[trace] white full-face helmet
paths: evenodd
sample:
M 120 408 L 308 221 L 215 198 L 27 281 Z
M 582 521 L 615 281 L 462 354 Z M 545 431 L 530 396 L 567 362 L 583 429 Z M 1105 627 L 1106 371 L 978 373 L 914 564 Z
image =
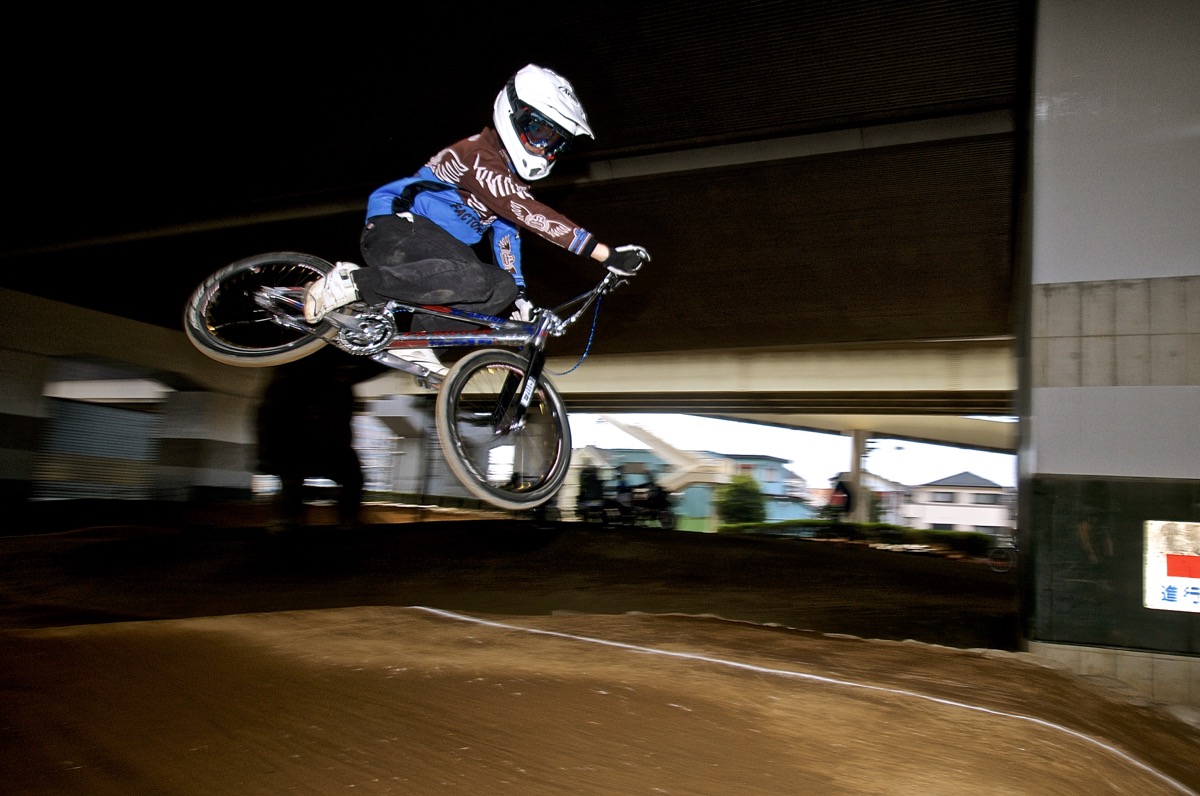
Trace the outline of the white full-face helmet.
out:
M 493 119 L 495 127 L 518 174 L 526 181 L 538 180 L 548 175 L 556 158 L 579 136 L 594 137 L 583 108 L 577 98 L 570 82 L 552 70 L 531 64 L 520 69 L 497 95 L 494 105 Z

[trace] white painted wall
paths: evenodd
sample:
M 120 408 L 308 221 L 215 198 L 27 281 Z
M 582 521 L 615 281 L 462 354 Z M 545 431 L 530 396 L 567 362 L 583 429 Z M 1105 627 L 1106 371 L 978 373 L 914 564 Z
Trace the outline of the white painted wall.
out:
M 978 504 L 973 502 L 973 495 L 977 493 L 988 493 L 1003 494 L 1001 489 L 938 487 L 930 487 L 913 490 L 911 502 L 903 503 L 899 508 L 903 524 L 920 529 L 927 529 L 935 525 L 951 525 L 955 530 L 970 531 L 980 527 L 1012 529 L 1015 523 L 1008 503 L 994 504 Z M 939 492 L 952 492 L 955 496 L 955 503 L 932 502 L 932 495 Z
M 1200 4 L 1194 0 L 1040 0 L 1037 12 L 1030 188 L 1031 320 L 1032 352 L 1027 377 L 1032 390 L 1020 465 L 1024 473 L 1200 479 L 1200 217 Z
M 1049 283 L 1200 274 L 1200 84 L 1200 3 L 1190 0 L 1042 0 L 1038 4 L 1033 128 L 1033 283 Z

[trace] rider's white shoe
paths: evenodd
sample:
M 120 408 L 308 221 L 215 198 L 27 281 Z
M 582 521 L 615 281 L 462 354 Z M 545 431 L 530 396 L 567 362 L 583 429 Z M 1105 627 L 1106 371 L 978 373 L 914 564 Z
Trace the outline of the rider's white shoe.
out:
M 402 349 L 393 351 L 393 355 L 408 362 L 423 366 L 433 374 L 444 378 L 449 368 L 443 365 L 431 348 L 416 348 L 412 349 Z
M 358 300 L 359 294 L 352 276 L 352 272 L 359 269 L 358 265 L 346 262 L 338 262 L 328 275 L 320 278 L 311 284 L 305 294 L 304 307 L 305 320 L 312 325 L 320 322 L 328 312 Z

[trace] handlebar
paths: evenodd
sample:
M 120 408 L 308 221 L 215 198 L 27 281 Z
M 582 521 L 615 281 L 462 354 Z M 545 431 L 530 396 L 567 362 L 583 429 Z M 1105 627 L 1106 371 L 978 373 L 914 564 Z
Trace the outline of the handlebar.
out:
M 592 304 L 597 302 L 601 296 L 609 294 L 621 285 L 626 284 L 633 275 L 639 273 L 648 260 L 648 256 L 640 259 L 640 264 L 631 272 L 621 272 L 608 267 L 600 281 L 591 289 L 553 308 L 543 309 L 542 313 L 547 321 L 546 328 L 550 334 L 557 337 L 563 335 L 581 316 Z M 559 319 L 566 312 L 570 313 L 567 317 Z

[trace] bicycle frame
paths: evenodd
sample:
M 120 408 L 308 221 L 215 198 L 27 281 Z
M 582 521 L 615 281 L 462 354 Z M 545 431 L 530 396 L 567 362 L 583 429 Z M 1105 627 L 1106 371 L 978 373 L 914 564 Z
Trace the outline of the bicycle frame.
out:
M 499 405 L 507 407 L 514 396 L 519 396 L 510 424 L 496 432 L 516 431 L 522 427 L 537 384 L 544 370 L 546 345 L 550 337 L 562 337 L 594 303 L 602 297 L 628 280 L 608 270 L 602 279 L 591 289 L 553 308 L 536 308 L 530 322 L 471 312 L 443 305 L 423 305 L 392 299 L 383 308 L 383 314 L 375 312 L 330 312 L 325 319 L 329 328 L 319 335 L 335 346 L 346 332 L 369 337 L 378 331 L 370 327 L 378 323 L 389 323 L 392 330 L 388 339 L 368 350 L 352 352 L 367 354 L 378 363 L 413 375 L 435 386 L 443 379 L 421 366 L 402 359 L 398 352 L 408 349 L 427 347 L 435 348 L 500 346 L 515 348 L 524 356 L 528 364 L 520 383 L 507 385 Z M 476 324 L 476 328 L 448 331 L 396 331 L 396 317 L 406 313 L 426 315 L 460 322 Z M 297 296 L 273 295 L 273 299 L 295 306 Z M 289 326 L 298 326 L 289 318 L 279 320 Z M 587 356 L 591 343 L 590 337 L 581 360 Z M 272 289 L 276 295 L 289 291 Z M 298 297 L 302 307 L 303 296 Z

